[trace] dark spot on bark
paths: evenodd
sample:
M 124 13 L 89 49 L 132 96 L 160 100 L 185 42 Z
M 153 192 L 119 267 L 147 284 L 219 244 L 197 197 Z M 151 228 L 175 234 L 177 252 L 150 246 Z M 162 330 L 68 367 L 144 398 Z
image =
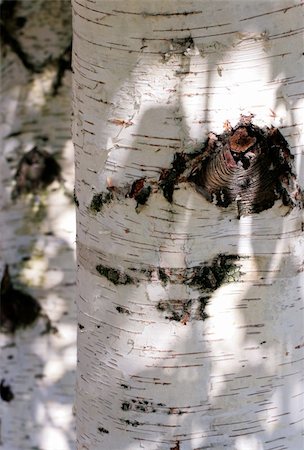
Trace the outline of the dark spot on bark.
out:
M 133 421 L 122 419 L 120 420 L 125 423 L 127 425 L 129 425 L 133 427 L 136 427 L 140 425 L 142 425 L 144 424 L 137 421 Z
M 102 193 L 94 194 L 94 195 L 91 202 L 90 207 L 91 210 L 96 212 L 100 212 L 105 204 L 109 204 L 113 199 L 113 193 L 111 192 L 104 192 Z
M 141 178 L 133 182 L 131 189 L 128 195 L 130 198 L 134 198 L 143 188 L 145 184 L 145 178 Z
M 122 271 L 111 268 L 106 266 L 98 265 L 96 267 L 97 272 L 101 275 L 104 276 L 115 285 L 123 285 L 130 284 L 134 283 L 133 279 L 128 275 Z
M 158 269 L 158 277 L 160 281 L 161 281 L 163 285 L 166 285 L 167 284 L 169 280 L 169 276 L 166 273 L 165 269 L 164 269 L 160 267 Z
M 152 189 L 150 185 L 145 183 L 145 178 L 144 178 L 137 180 L 132 184 L 130 192 L 128 195 L 130 198 L 134 198 L 137 203 L 136 208 L 140 205 L 145 205 L 152 191 Z
M 0 396 L 3 401 L 8 402 L 9 402 L 14 399 L 14 395 L 11 388 L 9 384 L 6 384 L 4 379 L 2 379 L 0 383 Z
M 45 374 L 41 373 L 37 373 L 39 374 L 35 374 L 35 378 L 38 379 L 43 379 L 45 376 Z
M 82 330 L 85 328 L 82 324 L 78 323 L 78 327 L 81 331 Z
M 204 321 L 205 320 L 209 317 L 207 313 L 205 311 L 206 306 L 207 306 L 210 299 L 209 295 L 208 297 L 204 296 L 205 297 L 200 297 L 198 300 L 197 317 L 202 320 Z
M 161 174 L 159 180 L 159 185 L 163 192 L 164 197 L 172 204 L 173 198 L 173 193 L 179 177 L 184 171 L 186 168 L 187 155 L 183 153 L 175 153 L 174 158 L 171 169 L 164 169 Z
M 193 271 L 193 275 L 189 282 L 190 285 L 199 287 L 202 290 L 206 292 L 212 292 L 219 288 L 223 284 L 229 282 L 235 282 L 240 280 L 241 274 L 240 267 L 238 264 L 234 263 L 241 258 L 237 255 L 227 255 L 221 254 L 215 257 L 210 265 L 206 265 L 200 266 L 195 267 Z
M 78 209 L 79 205 L 79 202 L 77 197 L 76 194 L 75 188 L 74 187 L 73 194 L 73 200 L 74 202 Z
M 54 157 L 45 150 L 41 150 L 36 147 L 31 150 L 22 156 L 15 175 L 16 184 L 12 192 L 12 199 L 16 199 L 19 195 L 31 192 L 35 193 L 41 189 L 44 189 L 56 180 L 61 181 L 61 169 Z
M 120 386 L 124 389 L 131 389 L 129 388 L 131 387 L 126 384 L 122 384 L 124 383 L 120 384 Z
M 98 431 L 101 433 L 105 434 L 109 434 L 109 431 L 106 429 L 102 427 L 98 427 Z
M 1 283 L 1 297 L 0 320 L 1 329 L 5 332 L 13 333 L 16 329 L 28 326 L 34 323 L 41 313 L 41 308 L 37 300 L 30 295 L 18 289 L 14 288 L 10 277 L 8 265 L 6 265 Z
M 170 41 L 170 47 L 163 55 L 165 61 L 169 60 L 173 55 L 187 55 L 187 54 L 190 50 L 194 49 L 194 42 L 192 36 L 187 36 L 189 37 L 172 39 Z
M 173 47 L 174 47 L 176 52 L 178 51 L 182 53 L 183 53 L 188 50 L 194 48 L 194 42 L 192 37 L 190 36 L 183 38 L 176 38 L 171 40 L 171 43 Z
M 8 354 L 7 359 L 11 360 L 14 359 L 14 355 L 9 355 Z
M 20 17 L 16 17 L 15 21 L 17 28 L 21 29 L 22 28 L 24 27 L 27 21 L 27 18 L 25 17 L 18 16 Z
M 121 409 L 124 411 L 129 411 L 131 408 L 131 404 L 128 402 L 123 402 L 121 406 Z
M 116 309 L 120 314 L 125 314 L 130 315 L 130 311 L 126 308 L 125 307 L 117 306 Z
M 131 399 L 131 401 L 129 402 L 124 402 L 122 405 L 122 409 L 126 411 L 128 410 L 137 411 L 145 413 L 153 413 L 157 411 L 157 405 L 153 404 L 153 402 L 137 398 L 135 399 Z
M 149 185 L 145 187 L 134 197 L 137 202 L 137 205 L 142 205 L 146 204 L 147 201 L 150 195 L 152 190 L 151 185 L 150 187 Z

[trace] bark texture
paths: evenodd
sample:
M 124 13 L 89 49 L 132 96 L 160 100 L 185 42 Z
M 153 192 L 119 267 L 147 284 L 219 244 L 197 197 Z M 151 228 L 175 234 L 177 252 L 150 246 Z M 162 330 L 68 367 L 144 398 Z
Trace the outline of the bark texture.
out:
M 70 134 L 70 106 L 71 72 L 68 68 L 71 48 L 71 6 L 69 1 L 1 1 L 1 78 L 0 227 L 1 322 L 0 336 L 1 366 L 0 370 L 1 450 L 72 450 L 75 446 L 73 406 L 76 353 L 75 313 L 74 296 L 75 283 L 74 242 L 75 238 L 73 192 L 73 149 Z
M 236 194 L 224 208 L 211 203 L 183 178 L 179 155 L 191 155 L 201 150 L 209 132 L 221 135 L 226 127 L 235 127 L 241 116 L 253 114 L 253 127 L 279 127 L 295 158 L 293 171 L 300 174 L 301 131 L 303 114 L 301 75 L 302 6 L 296 1 L 253 2 L 165 1 L 143 2 L 126 1 L 90 2 L 75 0 L 73 4 L 74 36 L 73 66 L 74 106 L 74 142 L 76 153 L 76 194 L 78 205 L 78 326 L 77 427 L 79 450 L 140 450 L 201 450 L 206 448 L 245 450 L 294 450 L 301 447 L 303 347 L 303 227 L 300 210 L 271 197 L 271 208 L 244 215 L 239 213 Z M 228 142 L 231 150 L 238 154 L 242 148 L 246 153 L 255 142 L 243 131 Z M 164 191 L 164 179 L 171 188 Z M 228 155 L 228 164 L 237 162 Z M 259 183 L 258 196 L 264 190 Z

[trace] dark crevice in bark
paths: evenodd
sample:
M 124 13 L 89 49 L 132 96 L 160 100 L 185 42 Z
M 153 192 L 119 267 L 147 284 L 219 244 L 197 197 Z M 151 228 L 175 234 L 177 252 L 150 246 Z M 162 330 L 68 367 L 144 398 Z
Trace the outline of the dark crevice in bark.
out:
M 238 217 L 261 212 L 272 207 L 276 200 L 281 199 L 284 205 L 291 207 L 302 205 L 302 194 L 292 169 L 292 157 L 286 141 L 278 129 L 266 127 L 261 128 L 251 123 L 252 116 L 242 116 L 240 121 L 233 129 L 227 120 L 225 130 L 220 136 L 210 132 L 208 138 L 201 151 L 190 154 L 180 153 L 175 154 L 171 169 L 164 170 L 159 179 L 159 185 L 163 192 L 165 198 L 172 204 L 174 190 L 178 183 L 187 181 L 194 185 L 198 192 L 204 196 L 208 201 L 220 207 L 228 207 L 232 202 L 236 202 L 238 209 Z

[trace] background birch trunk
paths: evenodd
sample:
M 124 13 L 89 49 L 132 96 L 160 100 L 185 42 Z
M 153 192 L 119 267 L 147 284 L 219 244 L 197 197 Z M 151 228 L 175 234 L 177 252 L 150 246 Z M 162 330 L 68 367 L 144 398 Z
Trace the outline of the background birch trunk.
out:
M 220 134 L 227 119 L 234 127 L 241 114 L 254 114 L 254 124 L 279 127 L 295 156 L 295 172 L 301 173 L 301 136 L 303 109 L 301 84 L 303 57 L 300 37 L 303 24 L 301 3 L 294 1 L 251 2 L 167 1 L 142 2 L 130 1 L 95 1 L 73 0 L 74 37 L 73 65 L 74 69 L 74 142 L 76 153 L 76 195 L 79 205 L 77 217 L 78 277 L 78 364 L 77 393 L 78 449 L 137 450 L 183 450 L 208 448 L 246 450 L 294 450 L 302 447 L 301 427 L 303 398 L 302 372 L 303 368 L 303 246 L 301 216 L 298 208 L 286 208 L 279 199 L 271 209 L 238 218 L 237 200 L 224 209 L 209 202 L 188 182 L 176 184 L 171 203 L 165 199 L 157 181 L 171 166 L 176 152 L 190 153 L 201 148 L 209 132 Z
M 71 49 L 71 6 L 69 0 L 46 1 L 42 0 L 1 0 L 1 72 L 0 177 L 0 283 L 1 287 L 0 336 L 0 450 L 71 450 L 75 448 L 75 429 L 73 411 L 76 356 L 75 295 L 75 270 L 74 255 L 75 233 L 75 209 L 73 199 L 74 172 L 73 167 L 73 147 L 71 139 L 71 74 L 69 62 Z M 57 181 L 42 189 L 31 189 L 12 200 L 12 192 L 16 187 L 16 172 L 24 156 L 35 147 L 55 158 L 61 169 L 62 182 Z M 35 300 L 41 309 L 38 319 L 25 328 L 21 327 L 25 316 L 30 315 L 28 303 L 22 299 L 25 306 L 15 310 L 16 323 L 12 323 L 6 312 L 13 311 L 17 301 L 16 289 Z M 14 289 L 13 294 L 9 297 L 3 288 L 4 265 L 8 265 Z

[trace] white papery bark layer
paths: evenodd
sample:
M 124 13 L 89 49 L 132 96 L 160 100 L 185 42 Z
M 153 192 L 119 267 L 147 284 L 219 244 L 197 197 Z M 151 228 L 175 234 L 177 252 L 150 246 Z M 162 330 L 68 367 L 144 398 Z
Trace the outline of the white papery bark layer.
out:
M 77 172 L 76 194 L 80 204 L 78 215 L 78 270 L 79 347 L 77 416 L 78 415 L 78 449 L 182 449 L 223 448 L 248 449 L 294 449 L 300 447 L 302 345 L 301 264 L 301 219 L 298 209 L 288 215 L 278 201 L 272 209 L 238 220 L 235 204 L 224 210 L 208 203 L 188 184 L 181 184 L 174 194 L 174 203 L 168 203 L 159 192 L 152 195 L 139 213 L 133 199 L 114 194 L 113 200 L 96 212 L 90 206 L 94 194 L 107 191 L 107 187 L 122 189 L 143 177 L 158 179 L 161 169 L 170 167 L 175 152 L 196 150 L 210 131 L 221 132 L 224 120 L 236 123 L 241 113 L 253 112 L 256 124 L 280 126 L 296 157 L 296 166 L 299 171 L 301 113 L 300 96 L 300 4 L 293 2 L 251 3 L 231 2 L 98 2 L 93 5 L 77 1 L 74 5 L 74 138 Z M 206 310 L 209 317 L 202 321 L 194 313 L 179 322 L 158 307 L 163 303 L 192 301 L 194 306 L 206 292 L 177 278 L 162 279 L 160 268 L 169 274 L 177 268 L 181 273 L 201 264 L 209 264 L 220 254 L 240 255 L 241 279 L 224 284 L 212 294 Z M 116 280 L 105 269 L 121 275 Z M 102 266 L 102 275 L 95 269 Z

